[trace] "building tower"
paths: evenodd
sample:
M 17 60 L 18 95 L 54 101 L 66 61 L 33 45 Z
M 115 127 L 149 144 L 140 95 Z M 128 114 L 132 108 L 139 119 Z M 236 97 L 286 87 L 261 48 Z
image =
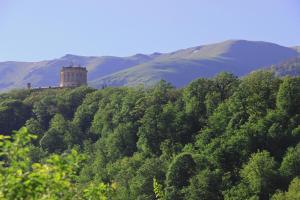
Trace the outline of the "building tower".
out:
M 60 76 L 60 87 L 77 87 L 83 85 L 87 85 L 87 69 L 84 67 L 79 67 L 81 66 L 75 67 L 71 66 L 69 67 L 64 67 L 61 69 Z

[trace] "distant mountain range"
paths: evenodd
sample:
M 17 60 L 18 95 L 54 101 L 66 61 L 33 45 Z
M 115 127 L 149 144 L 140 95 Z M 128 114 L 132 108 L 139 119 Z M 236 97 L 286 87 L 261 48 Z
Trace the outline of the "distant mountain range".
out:
M 33 87 L 38 87 L 57 86 L 59 83 L 59 72 L 62 66 L 67 66 L 71 64 L 86 66 L 89 72 L 88 75 L 89 85 L 99 88 L 103 86 L 132 86 L 140 84 L 151 85 L 162 79 L 172 83 L 175 86 L 180 87 L 187 84 L 192 80 L 201 77 L 211 77 L 222 71 L 231 72 L 239 76 L 245 75 L 255 70 L 277 64 L 300 55 L 300 47 L 285 47 L 273 43 L 241 40 L 231 40 L 223 42 L 184 49 L 168 53 L 155 53 L 148 55 L 142 54 L 138 54 L 128 57 L 117 57 L 111 56 L 91 57 L 72 55 L 66 55 L 58 59 L 36 62 L 0 62 L 0 90 L 5 90 L 25 87 L 29 81 Z
M 279 64 L 273 65 L 269 68 L 271 71 L 276 72 L 274 73 L 278 76 L 284 77 L 282 76 L 293 76 L 291 77 L 299 76 L 300 74 L 300 56 L 297 56 L 299 57 L 289 59 Z
M 300 46 L 293 46 L 295 47 L 291 47 L 300 53 Z

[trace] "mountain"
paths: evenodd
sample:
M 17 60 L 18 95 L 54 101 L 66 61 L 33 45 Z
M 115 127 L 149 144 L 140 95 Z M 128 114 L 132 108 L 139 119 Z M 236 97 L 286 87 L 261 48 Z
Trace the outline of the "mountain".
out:
M 295 47 L 291 47 L 300 53 L 300 46 L 293 46 Z
M 20 88 L 25 87 L 29 81 L 33 87 L 40 87 L 57 86 L 59 83 L 59 79 L 60 69 L 64 66 L 69 66 L 70 64 L 74 64 L 83 66 L 87 67 L 89 72 L 88 76 L 89 80 L 92 80 L 127 68 L 133 66 L 149 61 L 151 59 L 155 58 L 156 55 L 150 56 L 139 54 L 129 57 L 115 57 L 111 56 L 95 57 L 89 57 L 73 55 L 68 54 L 61 58 L 47 61 L 35 62 L 4 62 L 0 63 L 0 90 L 6 90 L 14 88 Z
M 101 77 L 91 82 L 91 84 L 97 87 L 101 85 L 111 85 L 115 86 L 126 85 L 136 85 L 142 83 L 150 85 L 159 80 L 164 79 L 170 82 L 174 85 L 178 87 L 188 84 L 190 81 L 199 77 L 211 77 L 222 71 L 228 71 L 240 76 L 247 74 L 256 69 L 278 63 L 289 58 L 295 57 L 300 54 L 294 49 L 270 43 L 264 42 L 257 42 L 241 40 L 231 40 L 220 43 L 196 47 L 181 50 L 170 53 L 160 55 L 155 59 L 113 74 L 105 77 Z
M 300 76 L 300 56 L 295 58 L 289 59 L 281 63 L 276 65 L 272 65 L 269 69 L 272 71 L 274 71 L 277 76 L 290 76 L 294 77 L 296 76 Z
M 59 82 L 59 72 L 62 66 L 67 66 L 71 64 L 86 66 L 89 72 L 88 75 L 89 85 L 100 88 L 104 85 L 111 86 L 121 86 L 126 85 L 131 86 L 141 84 L 150 85 L 162 79 L 170 82 L 174 85 L 178 87 L 184 86 L 192 80 L 201 77 L 210 77 L 222 71 L 228 71 L 240 76 L 244 75 L 254 70 L 270 65 L 279 63 L 290 58 L 300 55 L 297 47 L 284 47 L 273 43 L 241 40 L 230 40 L 223 42 L 184 49 L 169 53 L 154 53 L 149 55 L 139 54 L 127 57 L 116 57 L 112 56 L 92 57 L 72 55 L 69 54 L 57 59 L 38 62 L 0 62 L 0 90 L 5 90 L 25 87 L 27 82 L 31 82 L 33 87 L 38 87 L 57 86 Z

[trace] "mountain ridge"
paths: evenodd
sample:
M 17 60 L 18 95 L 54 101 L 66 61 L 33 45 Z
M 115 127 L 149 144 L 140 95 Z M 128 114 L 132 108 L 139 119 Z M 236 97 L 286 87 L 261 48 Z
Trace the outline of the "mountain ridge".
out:
M 244 75 L 259 68 L 268 66 L 272 64 L 276 64 L 286 59 L 299 55 L 295 50 L 275 44 L 261 41 L 255 42 L 244 40 L 228 40 L 223 42 L 210 45 L 206 45 L 184 49 L 165 54 L 155 60 L 132 67 L 108 76 L 102 77 L 90 83 L 98 88 L 101 84 L 106 85 L 120 86 L 125 84 L 130 86 L 145 83 L 146 85 L 150 85 L 160 79 L 165 79 L 178 87 L 185 85 L 192 80 L 198 77 L 211 77 L 222 71 L 228 71 L 240 76 Z M 179 63 L 174 67 L 175 62 Z M 178 76 L 181 80 L 176 80 Z M 263 57 L 259 57 L 262 53 Z M 162 74 L 159 72 L 167 72 Z M 247 49 L 243 47 L 248 46 Z M 173 72 L 175 68 L 177 71 Z
M 300 56 L 286 60 L 285 61 L 275 65 L 273 65 L 267 69 L 275 73 L 276 76 L 284 77 L 285 76 L 295 77 L 300 75 Z
M 299 52 L 300 54 L 300 46 L 293 46 L 292 48 Z
M 185 85 L 195 78 L 204 77 L 210 77 L 222 71 L 228 71 L 240 76 L 263 67 L 279 63 L 290 58 L 300 55 L 297 47 L 285 47 L 272 43 L 261 41 L 235 40 L 227 40 L 222 42 L 182 49 L 168 53 L 161 53 L 155 52 L 151 54 L 137 54 L 125 57 L 109 56 L 84 56 L 69 54 L 64 55 L 60 58 L 35 62 L 19 62 L 12 61 L 0 62 L 0 90 L 8 90 L 14 88 L 24 88 L 27 82 L 31 82 L 34 87 L 55 86 L 59 84 L 59 72 L 62 66 L 67 66 L 71 64 L 86 66 L 89 72 L 88 77 L 89 84 L 94 87 L 100 88 L 104 85 L 109 86 L 132 86 L 140 84 L 151 85 L 162 79 L 170 82 L 175 86 L 180 87 Z

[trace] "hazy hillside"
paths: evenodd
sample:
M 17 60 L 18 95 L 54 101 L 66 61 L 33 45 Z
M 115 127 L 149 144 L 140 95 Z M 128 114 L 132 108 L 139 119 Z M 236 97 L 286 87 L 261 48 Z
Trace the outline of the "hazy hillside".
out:
M 0 63 L 0 90 L 2 90 L 14 88 L 25 87 L 27 82 L 31 82 L 34 87 L 38 87 L 57 86 L 59 82 L 59 73 L 62 66 L 68 66 L 71 64 L 86 66 L 89 72 L 88 75 L 89 80 L 93 80 L 100 77 L 110 74 L 147 61 L 154 58 L 156 56 L 149 56 L 139 54 L 129 57 L 114 57 L 110 56 L 98 57 L 90 57 L 71 55 L 66 55 L 61 58 L 47 61 L 35 62 L 4 62 Z
M 300 46 L 294 46 L 296 47 L 291 47 L 300 53 Z
M 279 64 L 271 66 L 270 69 L 275 72 L 276 75 L 279 76 L 299 76 L 300 74 L 300 57 L 296 57 L 296 58 L 289 59 Z
M 202 77 L 211 77 L 222 71 L 226 71 L 231 72 L 239 76 L 244 75 L 263 66 L 269 66 L 298 55 L 295 49 L 288 48 L 271 43 L 263 42 L 256 42 L 240 40 L 232 40 L 216 44 L 196 47 L 182 50 L 162 55 L 153 60 L 108 76 L 99 79 L 91 82 L 91 84 L 98 87 L 103 84 L 108 85 L 134 85 L 142 83 L 151 84 L 161 79 L 164 79 L 177 86 L 181 86 L 185 85 L 195 78 Z
M 299 54 L 296 47 L 290 48 L 281 46 L 271 43 L 240 40 L 232 40 L 219 43 L 195 47 L 162 54 L 156 53 L 150 55 L 138 54 L 128 57 L 115 57 L 111 56 L 95 57 L 91 57 L 71 55 L 66 55 L 61 58 L 52 60 L 37 62 L 0 62 L 0 90 L 5 90 L 15 88 L 25 87 L 27 82 L 31 82 L 34 87 L 57 86 L 59 81 L 59 71 L 62 66 L 67 66 L 71 64 L 86 66 L 89 72 L 88 75 L 89 85 L 96 87 L 100 87 L 104 85 L 112 86 L 144 84 L 149 85 L 163 79 L 167 80 L 176 86 L 182 86 L 199 77 L 211 77 L 222 71 L 228 71 L 240 76 L 248 73 L 261 67 L 279 63 L 290 58 L 296 57 Z

